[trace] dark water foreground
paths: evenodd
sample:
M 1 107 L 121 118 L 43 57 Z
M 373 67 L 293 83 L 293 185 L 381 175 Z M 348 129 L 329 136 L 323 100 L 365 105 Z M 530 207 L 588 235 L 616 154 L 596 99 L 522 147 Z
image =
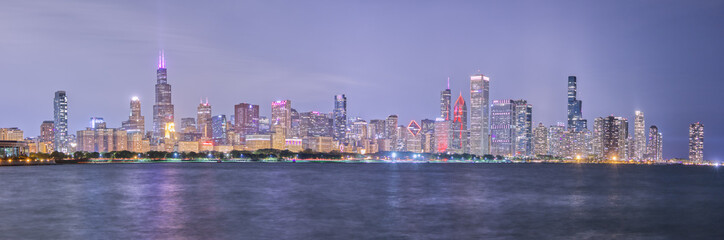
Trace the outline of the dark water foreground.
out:
M 223 163 L 164 163 L 160 164 L 89 164 L 0 168 L 0 239 L 496 239 L 607 239 L 614 238 L 637 239 L 724 239 L 724 168 L 685 166 L 531 164 L 417 164 Z

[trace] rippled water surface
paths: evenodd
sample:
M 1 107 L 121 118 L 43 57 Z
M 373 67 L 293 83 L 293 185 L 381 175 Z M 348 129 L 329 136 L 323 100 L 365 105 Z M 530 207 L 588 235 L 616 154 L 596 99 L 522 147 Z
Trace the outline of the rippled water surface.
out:
M 724 239 L 724 168 L 681 166 L 574 165 L 552 164 L 382 164 L 284 163 L 162 163 L 158 164 L 101 164 L 7 167 L 0 167 L 0 239 L 497 239 L 606 239 L 615 238 L 638 239 Z

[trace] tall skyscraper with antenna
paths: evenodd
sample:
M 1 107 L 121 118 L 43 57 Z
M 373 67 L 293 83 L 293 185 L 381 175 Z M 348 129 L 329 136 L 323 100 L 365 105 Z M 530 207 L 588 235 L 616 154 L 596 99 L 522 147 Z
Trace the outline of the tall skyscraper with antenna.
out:
M 162 50 L 159 57 L 157 73 L 157 82 L 155 86 L 155 103 L 153 107 L 154 114 L 153 115 L 153 139 L 157 142 L 166 136 L 165 132 L 167 127 L 174 122 L 174 105 L 172 104 L 171 85 L 167 83 L 167 72 L 164 52 Z
M 449 77 L 447 80 L 447 87 L 445 90 L 441 91 L 440 104 L 440 117 L 446 121 L 448 121 L 452 120 L 451 115 L 452 110 L 451 107 L 451 93 L 449 81 Z

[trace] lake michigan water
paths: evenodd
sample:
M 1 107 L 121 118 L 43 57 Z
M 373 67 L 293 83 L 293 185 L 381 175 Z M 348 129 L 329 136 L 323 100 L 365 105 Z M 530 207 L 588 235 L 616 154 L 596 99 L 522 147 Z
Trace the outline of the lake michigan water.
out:
M 263 163 L 155 163 L 151 164 L 89 164 L 11 167 L 0 167 L 0 239 L 588 239 L 724 239 L 724 168 L 689 166 L 582 165 L 568 164 L 425 164 Z

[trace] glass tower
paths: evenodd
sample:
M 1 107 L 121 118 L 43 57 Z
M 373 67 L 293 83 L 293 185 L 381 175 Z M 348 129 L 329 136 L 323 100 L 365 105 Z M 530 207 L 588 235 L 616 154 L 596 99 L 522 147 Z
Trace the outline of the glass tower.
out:
M 471 105 L 470 114 L 470 153 L 481 156 L 489 153 L 489 120 L 488 122 L 490 108 L 489 101 L 489 78 L 481 74 L 477 74 L 470 77 L 470 101 Z
M 568 101 L 568 109 L 567 113 L 568 125 L 567 124 L 568 129 L 575 132 L 579 132 L 587 128 L 587 120 L 582 118 L 582 101 L 577 99 L 577 80 L 576 76 L 568 76 L 568 91 L 567 95 Z
M 158 141 L 166 136 L 166 129 L 168 125 L 174 122 L 174 105 L 172 104 L 171 85 L 167 83 L 167 71 L 165 63 L 165 58 L 163 50 L 159 56 L 159 60 L 157 72 L 157 82 L 155 86 L 155 103 L 153 107 L 153 123 L 154 121 L 153 130 L 153 135 L 154 141 Z
M 68 144 L 68 103 L 67 96 L 65 91 L 56 91 L 54 99 L 54 134 L 55 132 L 54 140 L 55 150 L 59 152 L 69 153 L 70 151 Z

